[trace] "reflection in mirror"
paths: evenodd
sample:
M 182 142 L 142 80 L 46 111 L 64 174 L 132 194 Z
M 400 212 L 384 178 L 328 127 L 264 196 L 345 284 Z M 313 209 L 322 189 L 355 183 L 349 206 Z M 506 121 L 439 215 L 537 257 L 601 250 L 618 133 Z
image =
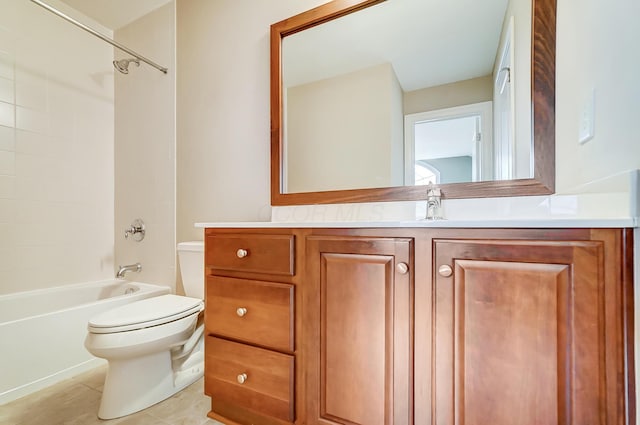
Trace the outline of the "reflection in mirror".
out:
M 416 158 L 406 165 L 406 169 L 413 171 L 406 178 L 406 183 L 419 184 L 429 184 L 454 183 L 472 181 L 477 181 L 477 171 L 480 158 L 476 155 L 475 142 L 472 138 L 474 134 L 479 134 L 479 118 L 472 116 L 463 116 L 415 123 L 415 140 L 412 144 Z M 430 169 L 434 177 L 424 180 L 424 169 Z M 416 177 L 416 168 L 423 168 L 419 171 Z M 410 176 L 414 175 L 413 182 Z
M 493 155 L 490 143 L 484 143 L 484 140 L 492 140 L 492 101 L 479 103 L 407 115 L 405 117 L 405 184 L 409 185 L 452 183 L 471 182 L 493 179 Z M 423 181 L 416 177 L 416 169 L 428 165 L 441 176 L 435 181 Z
M 272 99 L 272 205 L 294 205 L 308 203 L 363 202 L 424 199 L 424 189 L 414 186 L 436 182 L 447 198 L 527 195 L 552 193 L 554 180 L 555 0 L 449 0 L 335 0 L 317 8 L 272 25 L 271 51 Z
M 282 46 L 282 68 L 284 111 L 285 193 L 383 187 L 421 184 L 414 177 L 416 167 L 423 167 L 426 160 L 440 174 L 442 183 L 452 183 L 532 177 L 530 89 L 531 0 L 455 0 L 444 2 L 437 0 L 388 0 L 358 12 L 285 37 Z M 436 138 L 436 125 L 427 119 L 415 123 L 420 129 L 413 132 L 419 139 L 409 140 L 406 121 L 414 119 L 415 114 L 428 113 L 439 116 L 454 107 L 464 109 L 480 102 L 489 103 L 489 112 L 481 117 L 473 111 L 437 119 L 453 131 Z M 451 138 L 466 129 L 473 117 L 477 128 L 466 132 L 464 141 Z M 422 137 L 431 128 L 430 148 Z M 406 161 L 412 150 L 426 156 L 419 155 Z M 498 131 L 492 137 L 494 122 Z

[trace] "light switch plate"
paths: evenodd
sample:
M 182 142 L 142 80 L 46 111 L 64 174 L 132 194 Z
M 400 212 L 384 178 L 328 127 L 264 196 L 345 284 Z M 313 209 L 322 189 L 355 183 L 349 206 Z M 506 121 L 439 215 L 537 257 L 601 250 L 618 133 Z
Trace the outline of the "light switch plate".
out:
M 588 95 L 582 105 L 579 126 L 579 143 L 583 144 L 590 140 L 594 137 L 595 104 L 595 90 L 592 90 Z

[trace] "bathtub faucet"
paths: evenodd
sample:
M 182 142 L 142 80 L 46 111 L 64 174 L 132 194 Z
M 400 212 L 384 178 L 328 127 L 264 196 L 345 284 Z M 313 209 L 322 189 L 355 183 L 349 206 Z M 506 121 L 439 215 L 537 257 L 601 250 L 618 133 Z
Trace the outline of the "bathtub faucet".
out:
M 139 272 L 141 271 L 142 267 L 140 263 L 134 263 L 136 264 L 129 265 L 119 266 L 118 272 L 116 274 L 116 278 L 117 278 L 121 279 L 125 277 L 126 272 L 132 271 Z

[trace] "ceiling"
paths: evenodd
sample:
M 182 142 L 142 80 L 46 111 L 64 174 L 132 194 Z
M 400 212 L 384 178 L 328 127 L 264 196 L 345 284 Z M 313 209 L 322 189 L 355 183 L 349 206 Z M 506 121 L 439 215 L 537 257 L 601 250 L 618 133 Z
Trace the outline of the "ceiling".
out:
M 170 2 L 172 0 L 67 0 L 61 0 L 66 4 L 96 21 L 102 25 L 112 30 L 118 29 L 132 22 L 158 8 Z
M 488 75 L 492 73 L 508 0 L 391 0 L 289 36 L 283 39 L 283 82 L 286 88 L 340 75 L 385 63 L 391 64 L 404 91 L 410 91 Z

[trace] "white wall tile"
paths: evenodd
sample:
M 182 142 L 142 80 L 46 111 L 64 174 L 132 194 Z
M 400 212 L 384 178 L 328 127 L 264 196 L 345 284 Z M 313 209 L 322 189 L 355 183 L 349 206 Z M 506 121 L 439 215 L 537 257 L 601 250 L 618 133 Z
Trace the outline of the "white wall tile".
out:
M 0 126 L 15 127 L 15 105 L 8 103 L 4 102 L 0 102 Z
M 47 80 L 44 78 L 34 78 L 28 82 L 16 82 L 15 87 L 15 103 L 20 106 L 41 111 L 45 111 L 47 106 Z
M 11 223 L 0 223 L 0 248 L 7 249 L 14 248 L 16 243 L 14 227 Z
M 19 153 L 36 155 L 55 156 L 60 146 L 56 139 L 46 134 L 38 133 L 22 130 L 16 130 L 15 135 L 15 151 Z
M 10 176 L 0 175 L 0 199 L 14 199 L 16 191 L 15 190 L 15 176 Z
M 0 24 L 0 77 L 14 80 L 14 53 L 15 49 L 14 44 L 14 35 Z
M 14 64 L 13 55 L 7 52 L 2 50 L 2 46 L 0 46 L 0 77 L 5 79 L 14 80 Z M 2 34 L 1 30 L 0 34 Z
M 49 126 L 49 135 L 67 138 L 72 137 L 75 133 L 75 125 L 77 118 L 76 114 L 79 110 L 78 106 L 77 95 L 70 87 L 58 84 L 59 85 L 49 85 L 48 90 L 48 111 L 50 119 Z
M 16 106 L 16 113 L 15 122 L 16 128 L 35 132 L 44 133 L 48 133 L 48 117 L 45 111 Z
M 0 279 L 3 283 L 3 287 L 7 281 L 2 279 L 3 274 L 11 272 L 15 269 L 15 264 L 17 260 L 18 253 L 13 247 L 7 248 L 0 247 L 0 255 L 6 260 L 0 263 Z
M 0 294 L 109 278 L 113 276 L 114 164 L 113 160 L 114 122 L 112 47 L 29 2 L 0 2 L 0 283 Z
M 15 202 L 13 199 L 0 199 L 0 223 L 11 223 L 15 222 L 16 217 L 16 213 Z
M 16 138 L 15 129 L 11 127 L 0 126 L 0 150 L 15 151 Z
M 0 77 L 0 101 L 8 103 L 15 103 L 15 94 L 14 83 L 12 79 L 8 79 L 6 78 Z
M 15 171 L 16 169 L 15 165 L 16 161 L 15 157 L 15 153 L 10 151 L 0 151 L 0 175 L 15 175 Z

